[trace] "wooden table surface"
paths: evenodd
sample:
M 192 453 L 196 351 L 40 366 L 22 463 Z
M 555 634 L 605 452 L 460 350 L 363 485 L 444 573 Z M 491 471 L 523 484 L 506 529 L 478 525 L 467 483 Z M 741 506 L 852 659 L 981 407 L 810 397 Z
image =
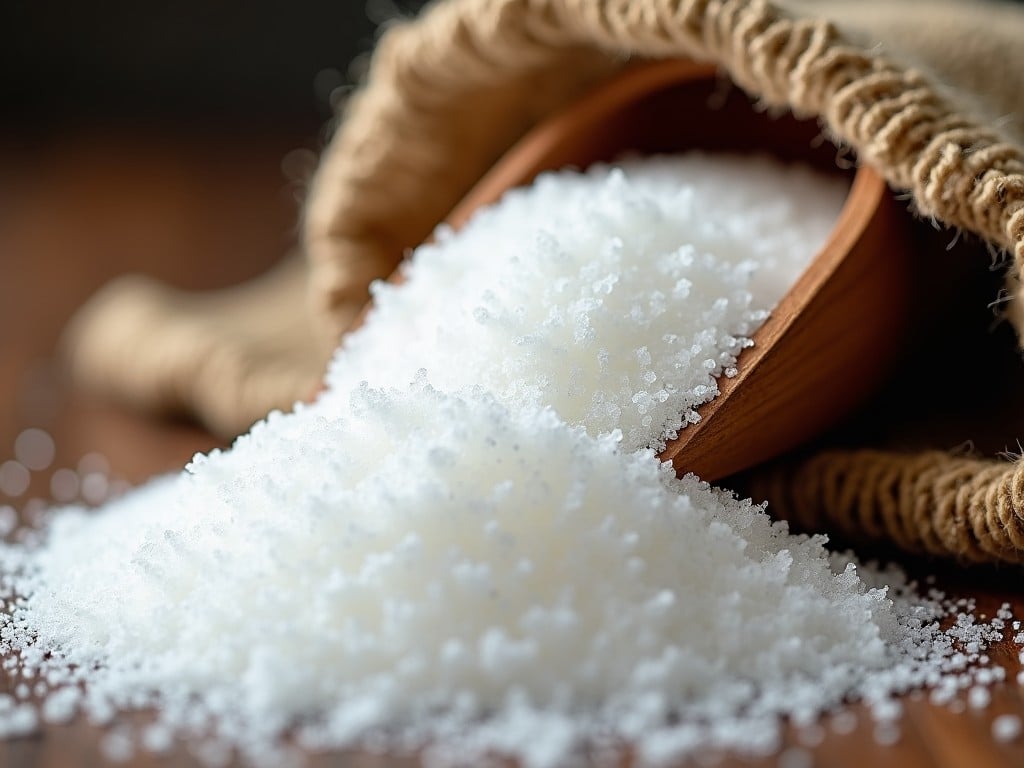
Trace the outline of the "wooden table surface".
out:
M 13 457 L 14 438 L 26 427 L 41 427 L 54 435 L 59 455 L 53 467 L 74 466 L 84 454 L 95 452 L 107 457 L 113 474 L 135 484 L 156 473 L 177 470 L 197 451 L 219 445 L 217 440 L 195 426 L 159 422 L 83 396 L 68 385 L 53 354 L 60 331 L 74 309 L 109 278 L 127 271 L 142 271 L 182 287 L 207 288 L 227 285 L 262 271 L 282 254 L 294 240 L 298 187 L 287 179 L 281 165 L 304 165 L 312 155 L 292 151 L 316 145 L 316 136 L 302 131 L 250 136 L 227 130 L 169 138 L 149 129 L 75 132 L 74 137 L 0 138 L 0 461 Z M 1010 682 L 995 689 L 989 710 L 957 714 L 929 704 L 924 696 L 908 696 L 899 744 L 885 748 L 874 743 L 870 721 L 860 716 L 856 731 L 842 736 L 828 731 L 822 744 L 809 747 L 814 765 L 841 768 L 860 766 L 1024 766 L 1024 740 L 999 745 L 991 736 L 991 718 L 1002 713 L 1024 714 L 1024 690 L 1013 682 L 1020 667 L 1015 648 L 1007 642 L 991 654 L 1007 668 Z M 58 726 L 44 725 L 36 735 L 0 744 L 0 766 L 110 766 L 100 748 L 103 730 L 81 722 Z M 1024 573 L 1016 568 L 963 570 L 953 565 L 903 560 L 919 576 L 936 573 L 939 585 L 958 595 L 978 598 L 979 611 L 991 615 L 1004 599 L 1024 618 Z M 943 405 L 947 430 L 940 448 L 973 438 L 971 413 L 939 392 L 930 399 Z M 314 766 L 412 765 L 416 761 L 361 754 L 314 755 Z M 50 470 L 34 474 L 30 492 L 16 499 L 0 498 L 22 509 L 47 499 Z M 178 745 L 167 757 L 139 756 L 133 765 L 195 766 L 186 745 Z M 1007 430 L 1004 420 L 998 443 L 979 439 L 987 451 L 1014 445 L 1024 430 Z M 721 766 L 775 765 L 777 760 L 750 761 L 726 755 Z M 1017 390 L 1023 374 L 1002 382 L 1003 388 Z M 934 421 L 919 419 L 929 436 Z M 0 690 L 10 690 L 11 681 L 0 679 Z M 124 716 L 120 722 L 137 722 L 139 715 Z

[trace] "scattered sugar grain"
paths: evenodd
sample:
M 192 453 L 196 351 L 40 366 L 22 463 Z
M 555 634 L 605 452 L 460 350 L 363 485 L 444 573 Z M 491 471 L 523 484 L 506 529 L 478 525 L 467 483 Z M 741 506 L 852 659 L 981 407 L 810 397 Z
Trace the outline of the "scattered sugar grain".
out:
M 873 738 L 876 743 L 882 746 L 893 746 L 899 742 L 902 736 L 901 730 L 896 724 L 889 722 L 884 722 L 876 725 L 873 731 Z
M 841 735 L 848 735 L 852 733 L 856 730 L 858 721 L 855 713 L 849 710 L 841 710 L 831 716 L 828 722 L 831 730 L 835 733 Z
M 108 760 L 118 763 L 125 763 L 132 759 L 136 753 L 135 745 L 130 731 L 125 728 L 116 728 L 105 734 L 100 743 L 102 753 Z
M 18 526 L 18 515 L 16 510 L 12 507 L 8 505 L 0 505 L 0 538 L 9 536 Z
M 94 505 L 99 505 L 108 499 L 110 490 L 108 476 L 102 473 L 94 471 L 86 474 L 81 478 L 81 485 L 80 490 L 82 498 L 86 503 Z
M 888 698 L 871 704 L 870 709 L 871 715 L 874 720 L 881 722 L 897 720 L 903 714 L 903 706 L 901 702 L 895 699 Z
M 71 469 L 65 468 L 60 468 L 53 473 L 50 480 L 50 490 L 53 500 L 59 503 L 64 504 L 70 503 L 78 497 L 80 489 L 80 478 L 77 472 Z
M 807 747 L 814 747 L 819 745 L 824 741 L 826 733 L 824 728 L 820 725 L 816 723 L 798 728 L 796 733 L 796 737 L 800 744 Z
M 780 753 L 776 762 L 777 768 L 813 768 L 814 762 L 812 753 L 805 749 L 797 747 L 790 747 Z
M 51 692 L 45 697 L 41 712 L 43 720 L 48 723 L 67 723 L 73 718 L 77 711 L 81 701 L 82 695 L 79 689 L 75 687 L 64 687 Z
M 1005 714 L 995 717 L 992 723 L 992 734 L 994 739 L 998 742 L 1003 743 L 1007 743 L 1015 741 L 1019 738 L 1022 732 L 1022 721 L 1019 716 L 1010 714 Z
M 193 747 L 194 754 L 200 762 L 212 768 L 217 768 L 230 764 L 232 757 L 232 749 L 226 744 L 215 741 L 204 740 L 200 742 Z
M 40 471 L 47 469 L 53 462 L 55 455 L 55 445 L 51 436 L 44 430 L 37 428 L 30 428 L 23 431 L 17 436 L 14 447 L 15 451 L 15 458 L 29 470 Z
M 106 726 L 112 723 L 118 712 L 108 699 L 87 695 L 83 704 L 83 708 L 90 723 L 97 726 Z
M 163 725 L 150 725 L 143 730 L 141 740 L 142 746 L 148 751 L 155 753 L 163 753 L 169 751 L 174 743 L 174 734 L 172 729 Z
M 22 464 L 15 460 L 9 460 L 0 465 L 0 492 L 10 498 L 16 498 L 22 496 L 29 488 L 31 481 L 30 471 Z
M 20 737 L 35 733 L 38 728 L 39 720 L 36 708 L 30 704 L 18 704 L 6 711 L 0 712 L 0 738 L 6 739 Z
M 991 695 L 988 689 L 979 685 L 971 688 L 968 693 L 968 705 L 973 709 L 984 709 L 991 703 Z

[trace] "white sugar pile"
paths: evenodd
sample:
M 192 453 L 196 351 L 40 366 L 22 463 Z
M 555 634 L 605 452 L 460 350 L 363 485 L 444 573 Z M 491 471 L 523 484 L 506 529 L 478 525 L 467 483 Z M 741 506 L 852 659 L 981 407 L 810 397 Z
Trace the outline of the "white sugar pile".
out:
M 592 435 L 622 430 L 624 451 L 656 445 L 696 416 L 693 408 L 717 395 L 716 376 L 731 368 L 753 329 L 760 325 L 831 231 L 846 192 L 841 182 L 816 176 L 802 168 L 784 168 L 763 158 L 740 160 L 696 155 L 670 161 L 626 163 L 620 171 L 597 167 L 588 174 L 543 175 L 532 188 L 511 191 L 497 208 L 483 211 L 461 233 L 439 230 L 436 245 L 421 246 L 401 288 L 382 283 L 374 293 L 375 321 L 347 340 L 327 379 L 340 414 L 348 392 L 364 380 L 381 387 L 409 384 L 423 368 L 434 386 L 449 392 L 471 385 L 481 386 L 511 406 L 550 405 L 567 423 L 585 426 Z
M 201 757 L 218 763 L 233 746 L 257 763 L 281 761 L 283 732 L 305 747 L 431 745 L 429 755 L 444 762 L 476 764 L 483 754 L 508 753 L 531 766 L 562 765 L 582 748 L 631 744 L 641 760 L 656 764 L 711 746 L 762 754 L 778 748 L 781 715 L 803 724 L 847 700 L 865 699 L 885 724 L 899 716 L 891 694 L 926 684 L 953 691 L 987 681 L 971 670 L 1002 626 L 974 624 L 966 612 L 948 632 L 936 624 L 948 611 L 934 598 L 920 599 L 898 573 L 866 571 L 824 549 L 823 539 L 792 536 L 758 507 L 659 465 L 653 452 L 717 392 L 715 383 L 830 230 L 844 195 L 840 184 L 764 160 L 690 157 L 546 177 L 417 252 L 404 287 L 379 287 L 376 314 L 339 352 L 322 399 L 289 415 L 273 414 L 227 451 L 196 458 L 182 475 L 152 483 L 96 512 L 72 509 L 53 516 L 39 544 L 4 548 L 7 667 L 39 681 L 45 719 L 66 720 L 78 709 L 103 722 L 118 708 L 158 707 L 156 723 L 137 734 L 116 728 L 106 743 L 111 755 L 168 748 L 176 731 L 205 737 Z M 34 707 L 0 700 L 0 731 L 22 732 L 34 725 Z

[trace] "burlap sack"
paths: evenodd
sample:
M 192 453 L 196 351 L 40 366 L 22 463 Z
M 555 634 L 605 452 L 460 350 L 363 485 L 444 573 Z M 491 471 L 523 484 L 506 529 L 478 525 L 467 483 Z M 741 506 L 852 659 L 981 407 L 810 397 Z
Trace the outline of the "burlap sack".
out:
M 1014 255 L 1011 282 L 1024 256 L 1024 127 L 1020 119 L 1024 84 L 1024 9 L 978 0 L 787 0 L 775 4 L 756 0 L 441 0 L 416 19 L 391 26 L 377 47 L 367 81 L 353 99 L 315 177 L 305 214 L 304 239 L 308 268 L 294 263 L 257 284 L 197 300 L 132 280 L 111 286 L 80 313 L 69 333 L 73 368 L 82 381 L 150 409 L 186 409 L 222 435 L 236 434 L 273 407 L 284 408 L 312 391 L 331 349 L 366 299 L 368 282 L 391 272 L 404 250 L 420 242 L 501 153 L 537 121 L 636 58 L 690 57 L 715 62 L 734 82 L 764 103 L 819 118 L 833 141 L 853 147 L 860 162 L 875 166 L 896 190 L 907 190 L 919 214 L 973 233 Z M 778 512 L 814 526 L 890 540 L 905 548 L 975 560 L 1024 561 L 1024 472 L 1019 465 L 930 454 L 831 452 L 771 474 L 766 485 Z M 1010 313 L 1024 321 L 1018 301 Z

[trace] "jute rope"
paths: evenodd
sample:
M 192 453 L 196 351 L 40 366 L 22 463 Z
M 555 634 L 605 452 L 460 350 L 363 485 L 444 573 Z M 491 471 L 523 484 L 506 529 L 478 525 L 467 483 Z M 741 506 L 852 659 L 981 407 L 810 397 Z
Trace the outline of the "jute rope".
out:
M 321 382 L 328 353 L 322 346 L 306 308 L 307 271 L 302 260 L 294 256 L 260 278 L 227 291 L 204 294 L 184 293 L 139 276 L 124 277 L 103 288 L 74 318 L 64 337 L 64 347 L 78 381 L 144 410 L 197 417 L 210 429 L 223 437 L 234 437 L 274 408 L 288 408 L 298 399 L 307 398 Z
M 748 490 L 757 498 L 770 498 L 773 510 L 807 530 L 834 530 L 851 539 L 893 543 L 906 550 L 944 556 L 951 555 L 963 561 L 1024 563 L 1024 464 L 953 457 L 940 451 L 909 455 L 872 451 L 826 452 L 802 462 L 789 462 L 753 473 Z
M 629 56 L 654 58 L 686 56 L 717 62 L 736 83 L 771 106 L 787 107 L 800 116 L 819 116 L 837 141 L 854 147 L 862 161 L 877 167 L 894 187 L 910 190 L 920 213 L 975 233 L 1024 259 L 1024 155 L 1016 144 L 951 103 L 922 74 L 845 40 L 831 21 L 792 18 L 770 3 L 754 0 L 452 0 L 437 5 L 416 22 L 399 25 L 386 34 L 376 51 L 368 82 L 325 156 L 309 200 L 305 240 L 312 267 L 311 295 L 334 339 L 346 327 L 355 306 L 365 300 L 368 280 L 390 273 L 404 249 L 419 243 L 526 126 Z M 415 176 L 416 184 L 400 183 Z
M 949 82 L 940 79 L 945 51 L 935 54 L 936 66 L 927 71 L 878 49 L 831 22 L 859 3 L 789 1 L 790 12 L 762 0 L 445 0 L 433 5 L 417 20 L 393 24 L 377 46 L 366 85 L 355 95 L 315 177 L 305 216 L 304 243 L 310 264 L 309 302 L 321 340 L 321 362 L 367 299 L 369 281 L 390 274 L 406 249 L 419 243 L 505 150 L 533 124 L 634 58 L 689 57 L 713 62 L 764 105 L 819 119 L 831 138 L 879 170 L 894 188 L 908 191 L 919 214 L 974 233 L 1015 255 L 1014 280 L 1024 259 L 1024 152 L 994 118 L 1007 106 L 999 103 L 987 116 Z M 907 547 L 969 559 L 1020 561 L 1023 557 L 1019 468 L 1004 463 L 963 460 L 936 453 L 913 456 L 829 453 L 766 482 L 774 507 L 816 529 L 834 526 L 848 532 L 886 538 Z M 121 370 L 137 348 L 154 345 L 162 330 L 157 322 L 120 334 L 116 354 L 109 354 L 95 330 L 119 311 L 117 302 L 94 308 L 76 337 L 77 367 L 88 377 L 144 403 L 159 403 L 162 377 L 133 386 Z M 234 397 L 214 396 L 207 388 L 221 385 L 186 373 L 176 377 L 176 396 L 223 429 L 242 429 L 272 407 L 285 407 L 283 389 L 294 399 L 306 395 L 307 377 L 263 389 L 234 380 Z M 893 17 L 907 29 L 906 8 L 951 14 L 953 30 L 974 24 L 965 3 L 871 2 L 872 31 L 883 30 Z M 999 6 L 984 6 L 995 14 L 991 35 L 1014 47 L 1024 38 L 1024 17 Z M 209 330 L 214 340 L 205 354 L 177 360 L 181 368 L 202 369 L 217 345 L 237 343 L 235 336 Z M 234 367 L 247 377 L 260 378 L 257 355 Z M 995 90 L 1010 97 L 1021 91 L 1004 83 Z M 1011 82 L 1019 68 L 1008 66 L 1005 75 Z
M 575 92 L 610 60 L 585 55 L 587 50 L 603 52 L 613 58 L 686 56 L 716 61 L 735 82 L 770 106 L 786 106 L 798 115 L 818 115 L 837 142 L 853 146 L 862 161 L 879 168 L 892 186 L 910 191 L 920 213 L 978 234 L 1024 259 L 1024 155 L 1012 141 L 951 102 L 923 75 L 844 39 L 830 21 L 792 18 L 768 2 L 737 0 L 453 0 L 436 7 L 419 21 L 391 30 L 377 52 L 367 88 L 327 154 L 312 195 L 307 222 L 307 248 L 313 264 L 312 294 L 333 333 L 346 326 L 354 295 L 362 300 L 367 279 L 390 272 L 401 248 L 418 243 L 509 143 L 508 115 L 535 117 L 523 106 L 550 108 L 532 93 L 539 71 L 554 97 Z M 969 560 L 1024 561 L 1024 511 L 1020 467 L 929 453 L 913 456 L 878 453 L 826 453 L 793 470 L 776 472 L 757 485 L 756 495 L 771 499 L 773 511 L 816 531 L 833 527 L 853 536 L 886 539 L 907 548 Z M 394 227 L 395 176 L 427 173 L 431 186 L 430 200 L 396 204 L 409 214 L 402 228 Z M 477 125 L 468 144 L 464 132 L 451 129 L 468 107 L 487 125 Z M 479 101 L 497 88 L 501 94 L 497 105 Z M 560 60 L 570 53 L 578 57 L 571 66 Z M 383 248 L 368 259 L 364 254 L 372 247 Z M 373 236 L 385 230 L 396 241 Z

